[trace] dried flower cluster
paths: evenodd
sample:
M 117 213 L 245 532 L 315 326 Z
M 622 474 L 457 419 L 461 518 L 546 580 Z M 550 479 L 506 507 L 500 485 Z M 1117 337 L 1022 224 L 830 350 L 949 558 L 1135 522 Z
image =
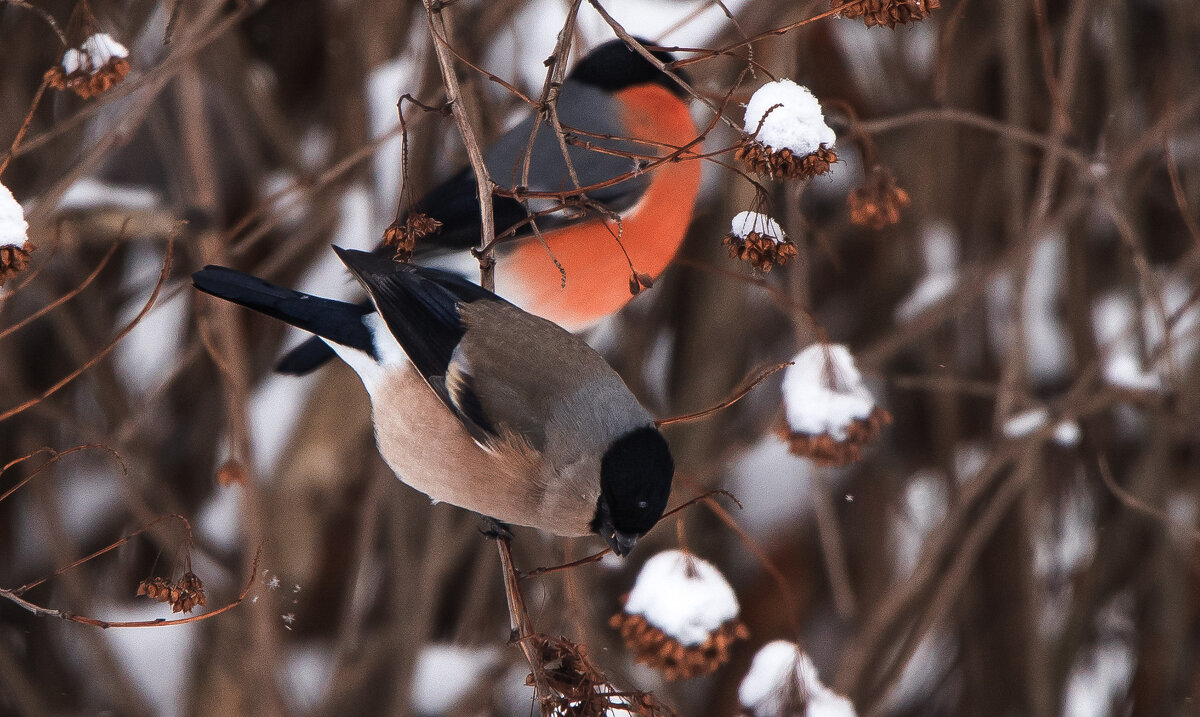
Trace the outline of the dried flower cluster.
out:
M 417 241 L 439 231 L 442 226 L 442 222 L 420 212 L 411 212 L 402 221 L 398 220 L 389 225 L 383 236 L 383 245 L 395 249 L 394 261 L 407 262 L 412 258 Z
M 932 11 L 940 7 L 940 0 L 831 0 L 831 9 L 839 11 L 841 17 L 849 19 L 862 18 L 867 27 L 883 26 L 893 29 L 895 25 L 921 21 Z
M 102 94 L 123 80 L 130 71 L 127 48 L 106 33 L 97 33 L 89 36 L 76 48 L 69 48 L 64 54 L 60 64 L 47 71 L 46 79 L 51 87 L 61 90 L 71 90 L 85 100 Z
M 788 239 L 778 223 L 768 216 L 757 212 L 744 211 L 736 215 L 731 223 L 731 230 L 723 240 L 723 244 L 728 247 L 730 257 L 748 262 L 758 269 L 768 273 L 775 265 L 782 265 L 798 255 L 798 250 L 795 244 Z
M 906 191 L 897 186 L 894 175 L 886 169 L 876 166 L 869 172 L 863 185 L 853 190 L 848 196 L 847 200 L 850 216 L 850 220 L 853 224 L 879 230 L 899 222 L 901 209 L 910 204 L 910 197 Z
M 655 555 L 642 568 L 632 590 L 625 598 L 624 611 L 613 616 L 609 625 L 619 630 L 626 645 L 634 654 L 636 660 L 662 672 L 670 680 L 693 678 L 711 673 L 728 661 L 732 644 L 749 636 L 747 628 L 737 619 L 739 608 L 734 592 L 719 570 L 708 562 L 682 551 L 668 550 Z
M 744 163 L 753 172 L 774 177 L 808 179 L 826 173 L 838 159 L 836 154 L 832 149 L 821 147 L 809 154 L 799 155 L 787 148 L 777 151 L 746 136 L 735 151 L 736 158 Z
M 743 127 L 747 134 L 738 145 L 735 156 L 754 172 L 780 178 L 809 178 L 828 172 L 831 165 L 837 161 L 837 155 L 831 148 L 837 136 L 826 123 L 820 104 L 808 89 L 788 79 L 765 84 L 756 91 L 747 104 Z
M 876 405 L 872 394 L 863 383 L 852 356 L 845 346 L 816 343 L 800 352 L 786 371 L 782 387 L 785 411 L 785 416 L 779 427 L 779 434 L 788 442 L 791 453 L 809 458 L 819 465 L 843 466 L 860 459 L 863 447 L 877 438 L 883 426 L 891 422 L 891 414 Z
M 712 673 L 729 660 L 732 645 L 739 640 L 746 640 L 750 636 L 747 627 L 739 620 L 728 622 L 709 635 L 705 642 L 696 646 L 685 646 L 648 622 L 644 616 L 619 613 L 610 617 L 610 625 L 619 631 L 626 645 L 634 654 L 635 660 L 662 672 L 668 680 L 690 679 Z
M 526 683 L 532 686 L 541 683 L 551 694 L 543 695 L 542 714 L 554 716 L 587 717 L 609 717 L 614 714 L 623 713 L 645 717 L 674 717 L 674 713 L 647 693 L 618 691 L 601 671 L 591 663 L 585 647 L 561 638 L 556 638 L 543 634 L 535 634 L 528 638 L 534 646 L 538 668 L 538 675 L 530 674 Z
M 203 583 L 199 577 L 189 570 L 172 586 L 165 578 L 159 577 L 148 578 L 139 583 L 137 591 L 138 597 L 144 595 L 156 601 L 170 604 L 173 612 L 190 612 L 197 606 L 203 606 L 207 604 Z
M 26 269 L 29 263 L 31 254 L 34 249 L 32 242 L 25 241 L 23 245 L 7 244 L 0 245 L 0 287 Z

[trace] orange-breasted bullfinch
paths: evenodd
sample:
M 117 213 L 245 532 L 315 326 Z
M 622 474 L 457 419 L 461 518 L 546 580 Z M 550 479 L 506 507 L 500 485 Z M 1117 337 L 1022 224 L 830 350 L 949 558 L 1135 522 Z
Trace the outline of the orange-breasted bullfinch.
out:
M 494 196 L 493 204 L 497 236 L 513 230 L 513 239 L 499 244 L 495 292 L 526 310 L 576 332 L 619 310 L 631 299 L 631 267 L 656 279 L 672 260 L 688 228 L 700 182 L 701 167 L 698 159 L 666 162 L 641 172 L 653 157 L 661 157 L 696 140 L 698 131 L 688 109 L 686 93 L 669 77 L 619 40 L 599 46 L 576 65 L 562 84 L 556 111 L 569 138 L 568 153 L 581 187 L 600 186 L 585 193 L 599 208 L 556 212 L 536 219 L 542 242 L 529 222 L 530 214 L 556 205 L 552 198 L 529 200 L 529 206 L 509 196 Z M 504 134 L 484 155 L 489 174 L 501 189 L 567 193 L 576 188 L 558 138 L 547 117 L 533 116 Z M 440 232 L 417 241 L 418 262 L 467 273 L 479 268 L 468 250 L 479 245 L 481 232 L 476 180 L 468 166 L 428 193 L 415 207 L 443 224 Z M 285 356 L 278 368 L 282 373 L 305 374 L 333 356 L 322 342 L 310 340 Z M 669 52 L 654 53 L 661 61 L 672 61 Z M 530 137 L 539 121 L 533 147 L 529 154 Z M 528 153 L 528 182 L 522 182 Z
M 522 309 L 452 272 L 396 262 L 376 254 L 335 248 L 339 256 L 372 299 L 369 307 L 306 295 L 224 267 L 209 266 L 193 275 L 194 285 L 202 291 L 264 313 L 317 335 L 359 374 L 371 398 L 376 438 L 381 455 L 401 480 L 435 500 L 450 503 L 506 523 L 536 527 L 562 536 L 602 535 L 617 554 L 625 556 L 662 515 L 669 496 L 674 467 L 669 448 L 650 416 L 604 359 L 577 336 Z

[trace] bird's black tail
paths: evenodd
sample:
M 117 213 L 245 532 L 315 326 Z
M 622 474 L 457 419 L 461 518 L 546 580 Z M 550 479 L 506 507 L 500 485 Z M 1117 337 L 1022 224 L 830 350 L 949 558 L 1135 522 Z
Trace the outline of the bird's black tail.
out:
M 278 286 L 253 276 L 224 267 L 210 265 L 192 275 L 194 286 L 201 291 L 246 307 L 280 320 L 338 344 L 351 347 L 376 356 L 371 333 L 361 320 L 363 316 L 372 312 L 373 308 L 308 295 Z M 324 361 L 323 356 L 316 365 Z

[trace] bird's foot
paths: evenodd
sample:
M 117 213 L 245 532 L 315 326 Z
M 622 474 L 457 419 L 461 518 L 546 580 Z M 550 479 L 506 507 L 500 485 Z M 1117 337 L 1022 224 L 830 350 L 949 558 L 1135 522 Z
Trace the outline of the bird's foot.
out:
M 502 540 L 508 542 L 512 540 L 513 536 L 510 526 L 496 519 L 484 516 L 484 526 L 481 527 L 480 532 L 486 537 L 491 539 Z

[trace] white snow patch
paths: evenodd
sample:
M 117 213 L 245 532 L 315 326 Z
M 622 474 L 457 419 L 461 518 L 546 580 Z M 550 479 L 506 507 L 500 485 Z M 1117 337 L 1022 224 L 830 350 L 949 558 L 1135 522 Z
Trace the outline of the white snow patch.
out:
M 241 515 L 243 495 L 242 485 L 234 484 L 228 486 L 218 487 L 202 506 L 196 520 L 198 531 L 205 540 L 221 551 L 232 552 L 241 545 Z
M 369 129 L 373 138 L 381 137 L 396 128 L 399 123 L 397 104 L 402 94 L 419 92 L 421 87 L 420 74 L 423 54 L 428 50 L 424 34 L 418 32 L 415 39 L 407 45 L 402 55 L 373 69 L 366 80 L 366 92 Z M 374 168 L 376 196 L 382 206 L 395 207 L 399 201 L 402 169 L 402 142 L 400 136 L 394 136 L 377 149 L 374 159 Z M 405 105 L 406 118 L 415 117 L 413 105 Z
M 892 528 L 897 577 L 902 578 L 912 574 L 919 562 L 921 550 L 933 529 L 946 517 L 948 502 L 947 479 L 941 472 L 934 470 L 924 470 L 916 472 L 906 481 L 902 500 L 892 520 Z
M 28 225 L 25 219 L 24 211 L 11 192 L 4 184 L 0 183 L 0 246 L 10 245 L 23 246 L 28 238 Z
M 1063 496 L 1060 505 L 1044 504 L 1039 508 L 1034 544 L 1034 573 L 1044 579 L 1060 579 L 1071 575 L 1092 561 L 1095 554 L 1097 543 L 1094 502 L 1082 477 L 1077 477 L 1071 487 Z
M 806 703 L 806 717 L 854 717 L 856 712 L 850 701 L 834 692 L 821 683 L 816 668 L 806 653 L 796 644 L 781 639 L 767 644 L 756 653 L 749 670 L 739 686 L 738 694 L 741 705 L 757 717 L 771 717 L 787 713 L 787 709 L 795 700 L 795 706 Z
M 875 399 L 863 382 L 851 354 L 844 345 L 818 343 L 806 348 L 792 359 L 793 365 L 785 370 L 782 389 L 788 424 L 792 431 L 809 435 L 827 434 L 837 442 L 847 439 L 849 425 L 855 420 L 866 420 L 875 408 Z
M 115 58 L 126 58 L 129 54 L 128 49 L 107 33 L 97 33 L 90 36 L 83 41 L 78 49 L 70 48 L 64 54 L 61 64 L 64 73 L 68 75 L 80 71 L 90 74 L 95 74 L 111 60 Z
M 191 292 L 182 292 L 169 298 L 159 298 L 158 302 L 114 349 L 114 358 L 117 369 L 134 395 L 142 395 L 158 387 L 177 366 L 189 314 Z M 119 311 L 118 324 L 123 326 L 134 319 L 144 306 L 161 272 L 165 253 L 159 245 L 141 242 L 130 243 L 122 278 L 122 287 L 132 299 Z
M 283 673 L 282 679 L 294 706 L 308 712 L 318 707 L 327 692 L 332 681 L 333 660 L 329 647 L 314 644 L 294 647 L 288 651 L 288 655 L 281 663 Z
M 770 432 L 730 463 L 728 487 L 744 506 L 737 516 L 744 529 L 757 540 L 767 540 L 781 531 L 788 530 L 809 515 L 813 462 L 791 453 L 786 442 Z
M 687 553 L 676 550 L 668 550 L 657 554 L 646 562 L 639 573 L 624 609 L 626 613 L 641 615 L 652 625 L 685 646 L 700 645 L 727 622 L 737 617 L 739 608 L 734 591 L 719 570 L 710 563 Z
M 256 388 L 251 401 L 250 423 L 255 455 L 255 469 L 264 477 L 272 474 L 299 418 L 301 407 L 318 379 L 315 373 L 302 377 L 271 374 Z M 347 190 L 341 200 L 339 222 L 333 234 L 332 243 L 345 248 L 371 250 L 382 234 L 382 226 L 375 233 L 371 195 L 364 186 L 354 186 Z M 295 290 L 337 300 L 356 301 L 362 297 L 362 291 L 332 250 L 320 254 L 296 285 Z M 295 328 L 289 328 L 282 342 L 284 346 L 293 347 L 312 335 Z
M 185 714 L 188 684 L 194 671 L 193 657 L 195 648 L 199 643 L 199 624 L 192 623 L 148 628 L 113 628 L 99 632 L 111 647 L 113 654 L 140 693 L 148 699 L 156 714 L 168 717 Z M 140 605 L 96 603 L 94 616 L 111 622 L 124 621 L 140 621 L 171 617 L 169 607 L 147 602 Z M 75 645 L 75 649 L 86 652 L 83 641 Z
M 765 84 L 754 93 L 746 107 L 743 130 L 774 151 L 789 149 L 797 155 L 808 155 L 823 147 L 832 146 L 836 139 L 835 132 L 826 124 L 818 99 L 806 88 L 787 79 Z
M 115 208 L 129 210 L 151 210 L 160 204 L 160 195 L 148 187 L 111 184 L 94 178 L 83 178 L 71 185 L 60 199 L 57 207 L 59 211 L 67 212 L 88 210 L 100 208 Z
M 958 283 L 958 237 L 950 223 L 944 220 L 930 221 L 923 229 L 921 247 L 925 265 L 925 274 L 916 287 L 898 306 L 895 313 L 897 320 L 909 321 L 950 294 Z
M 1090 655 L 1081 655 L 1073 667 L 1063 698 L 1063 717 L 1106 717 L 1113 714 L 1114 703 L 1128 693 L 1136 664 L 1136 658 L 1132 646 L 1123 642 L 1101 645 Z
M 449 644 L 429 644 L 422 648 L 417 660 L 410 689 L 410 698 L 414 711 L 420 715 L 439 715 L 446 714 L 473 689 L 486 674 L 497 666 L 500 653 L 495 647 L 466 647 Z
M 1017 414 L 1007 419 L 1001 429 L 1004 436 L 1008 438 L 1020 438 L 1036 432 L 1044 426 L 1049 419 L 1049 411 L 1044 407 L 1037 407 Z
M 901 321 L 909 321 L 922 313 L 927 309 L 937 304 L 952 293 L 958 282 L 958 277 L 956 272 L 951 271 L 928 275 L 922 278 L 916 287 L 898 306 L 895 312 L 896 318 Z
M 752 232 L 756 232 L 762 236 L 773 239 L 777 243 L 782 242 L 787 236 L 776 221 L 766 214 L 749 211 L 742 211 L 735 216 L 731 223 L 731 234 L 739 238 L 746 239 Z
M 1053 434 L 1053 440 L 1058 444 L 1067 447 L 1072 447 L 1078 445 L 1082 437 L 1082 431 L 1080 425 L 1074 421 L 1062 421 L 1056 425 Z

